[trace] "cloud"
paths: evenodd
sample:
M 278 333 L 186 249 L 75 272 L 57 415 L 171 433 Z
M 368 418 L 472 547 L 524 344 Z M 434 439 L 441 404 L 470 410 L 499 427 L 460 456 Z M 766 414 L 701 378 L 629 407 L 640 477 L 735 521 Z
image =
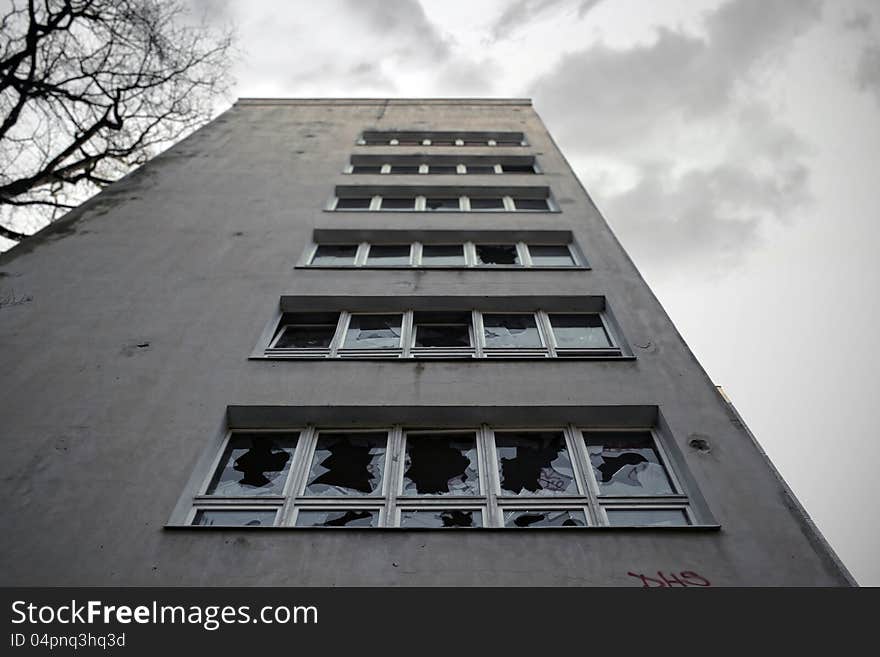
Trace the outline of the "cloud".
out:
M 880 45 L 872 44 L 864 48 L 861 52 L 857 66 L 856 77 L 858 85 L 861 90 L 873 92 L 879 104 L 880 102 Z
M 820 16 L 818 3 L 793 0 L 732 0 L 705 16 L 705 34 L 697 35 L 662 27 L 652 43 L 619 50 L 600 44 L 564 56 L 553 70 L 535 80 L 529 89 L 541 114 L 575 161 L 583 162 L 579 172 L 627 247 L 640 263 L 649 262 L 658 269 L 671 270 L 685 257 L 730 266 L 758 242 L 764 225 L 786 221 L 794 210 L 809 200 L 809 169 L 805 161 L 806 145 L 789 127 L 775 120 L 770 106 L 761 99 L 760 81 L 781 59 L 794 40 L 814 24 Z M 618 170 L 628 171 L 629 185 L 613 184 Z
M 415 0 L 398 0 L 391 2 L 384 0 L 345 0 L 347 10 L 364 19 L 364 31 L 380 36 L 391 37 L 402 45 L 395 50 L 401 56 L 427 58 L 434 61 L 449 59 L 452 54 L 452 48 L 450 42 L 428 18 L 419 2 Z
M 516 0 L 510 3 L 507 7 L 492 25 L 490 31 L 492 39 L 498 40 L 510 37 L 515 31 L 542 15 L 546 14 L 555 9 L 570 9 L 572 5 L 565 0 Z M 602 0 L 581 0 L 577 7 L 577 15 L 580 20 Z

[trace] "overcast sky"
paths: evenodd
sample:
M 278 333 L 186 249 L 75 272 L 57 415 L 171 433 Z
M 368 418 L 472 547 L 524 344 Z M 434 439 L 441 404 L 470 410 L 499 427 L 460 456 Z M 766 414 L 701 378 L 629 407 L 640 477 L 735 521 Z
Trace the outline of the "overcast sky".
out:
M 880 483 L 877 421 L 879 352 L 874 346 L 880 303 L 880 212 L 880 4 L 875 1 L 747 0 L 506 0 L 348 0 L 297 2 L 190 0 L 214 21 L 235 25 L 243 51 L 236 72 L 236 96 L 529 96 L 609 222 L 713 380 L 723 386 L 767 452 L 840 556 L 862 584 L 880 585 Z

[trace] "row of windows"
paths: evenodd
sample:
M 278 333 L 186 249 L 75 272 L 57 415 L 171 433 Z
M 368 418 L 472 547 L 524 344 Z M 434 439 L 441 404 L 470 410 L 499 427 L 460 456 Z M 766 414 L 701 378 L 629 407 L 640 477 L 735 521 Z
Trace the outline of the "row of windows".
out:
M 410 211 L 495 212 L 504 211 L 508 212 L 531 211 L 547 212 L 555 209 L 548 197 L 517 197 L 505 195 L 481 197 L 465 196 L 431 196 L 417 195 L 405 196 L 363 195 L 365 196 L 354 196 L 336 197 L 331 204 L 330 209 L 340 211 Z
M 622 352 L 603 313 L 548 313 L 543 311 L 498 313 L 469 310 L 458 312 L 428 311 L 411 311 L 391 313 L 284 313 L 265 355 L 276 356 L 347 357 L 463 357 L 467 358 L 508 357 L 620 356 Z
M 493 429 L 485 425 L 470 429 L 413 430 L 400 427 L 351 431 L 307 428 L 278 431 L 235 431 L 228 434 L 196 496 L 187 523 L 196 525 L 237 526 L 460 528 L 488 527 L 685 526 L 697 523 L 686 495 L 656 432 L 649 430 L 586 430 L 572 425 L 533 429 Z
M 410 136 L 395 136 L 391 134 L 383 135 L 366 135 L 357 141 L 359 145 L 378 146 L 437 146 L 452 147 L 456 146 L 477 147 L 519 147 L 527 145 L 525 139 L 520 137 L 500 137 L 490 138 L 477 135 L 471 136 L 437 136 L 429 138 L 425 138 Z
M 398 174 L 402 175 L 419 174 L 448 175 L 462 174 L 467 175 L 524 174 L 537 174 L 535 164 L 503 164 L 499 163 L 469 164 L 460 163 L 454 164 L 437 164 L 421 162 L 404 164 L 400 163 L 355 164 L 348 167 L 345 173 L 358 174 Z
M 467 242 L 460 244 L 425 244 L 419 242 L 411 244 L 320 244 L 315 246 L 307 262 L 310 266 L 337 267 L 475 267 L 484 268 L 557 267 L 573 267 L 580 266 L 577 258 L 568 244 L 529 244 L 522 242 L 503 244 L 490 244 Z

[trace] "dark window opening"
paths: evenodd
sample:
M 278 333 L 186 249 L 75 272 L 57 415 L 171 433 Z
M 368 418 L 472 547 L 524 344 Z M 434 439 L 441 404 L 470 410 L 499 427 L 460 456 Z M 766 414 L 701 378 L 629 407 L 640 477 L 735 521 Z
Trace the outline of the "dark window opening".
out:
M 354 264 L 355 259 L 358 247 L 357 245 L 334 245 L 322 244 L 317 247 L 315 254 L 312 260 L 312 265 L 330 266 L 334 265 L 339 266 L 350 266 Z
M 415 207 L 415 197 L 383 197 L 381 201 L 381 210 L 413 210 Z
M 383 433 L 354 433 L 352 434 L 323 434 L 319 436 L 312 462 L 305 494 L 319 496 L 373 495 L 381 492 L 384 470 L 387 435 Z
M 478 263 L 484 265 L 520 265 L 517 249 L 515 245 L 479 245 L 475 245 Z
M 460 203 L 459 198 L 455 197 L 439 198 L 429 198 L 426 199 L 426 210 L 433 211 L 456 211 L 460 210 Z
M 468 174 L 479 175 L 495 174 L 496 172 L 494 165 L 466 165 L 467 172 Z
M 389 266 L 398 265 L 410 265 L 410 245 L 374 245 L 370 246 L 366 262 L 367 265 Z
M 453 165 L 429 165 L 429 174 L 457 174 L 457 166 Z
M 540 198 L 529 199 L 519 198 L 514 198 L 514 203 L 517 210 L 526 210 L 549 211 L 549 205 L 546 199 Z
M 522 173 L 531 174 L 535 173 L 535 169 L 533 164 L 502 164 L 502 169 L 503 173 Z
M 534 496 L 561 495 L 577 495 L 578 491 L 572 464 L 563 434 L 558 432 L 526 432 L 518 433 L 496 432 L 495 439 L 502 494 Z
M 407 435 L 403 485 L 403 495 L 479 495 L 476 437 L 472 434 L 460 433 L 461 434 Z
M 335 208 L 338 210 L 365 210 L 370 208 L 371 201 L 371 197 L 344 197 L 338 199 Z
M 381 174 L 382 166 L 380 165 L 354 165 L 352 168 L 352 173 L 357 174 Z
M 231 435 L 216 472 L 205 494 L 223 496 L 245 496 L 282 495 L 293 456 L 299 437 L 298 432 L 288 433 L 250 433 L 236 432 Z
M 443 266 L 465 265 L 464 249 L 462 245 L 438 245 L 426 244 L 422 246 L 422 265 Z
M 420 166 L 416 165 L 391 165 L 390 170 L 390 174 L 418 174 Z
M 526 510 L 504 511 L 504 526 L 509 527 L 582 527 L 587 526 L 586 516 L 583 510 L 577 509 L 566 509 L 544 510 L 530 509 Z
M 504 202 L 502 198 L 476 198 L 470 197 L 470 204 L 471 210 L 504 210 Z
M 426 348 L 471 347 L 470 327 L 471 323 L 471 317 L 469 313 L 440 312 L 416 312 L 413 317 L 414 337 L 414 347 Z

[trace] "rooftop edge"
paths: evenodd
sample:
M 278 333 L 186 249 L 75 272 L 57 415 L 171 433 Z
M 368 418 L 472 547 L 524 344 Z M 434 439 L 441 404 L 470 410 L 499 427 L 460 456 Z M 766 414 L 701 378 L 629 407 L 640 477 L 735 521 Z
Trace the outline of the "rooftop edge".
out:
M 349 106 L 366 105 L 370 106 L 377 105 L 477 105 L 500 106 L 531 106 L 533 101 L 529 98 L 238 98 L 234 104 L 238 106 L 285 105 L 336 105 Z

